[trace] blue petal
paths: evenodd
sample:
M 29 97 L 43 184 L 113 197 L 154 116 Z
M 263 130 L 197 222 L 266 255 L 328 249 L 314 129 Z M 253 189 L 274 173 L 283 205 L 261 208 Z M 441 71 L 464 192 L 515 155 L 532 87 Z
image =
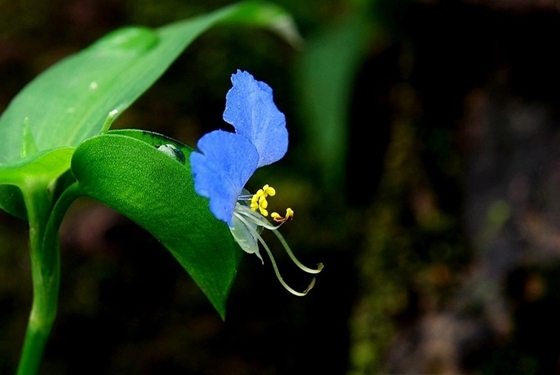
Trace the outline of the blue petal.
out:
M 224 120 L 234 126 L 236 133 L 248 139 L 255 147 L 259 155 L 258 168 L 270 164 L 282 158 L 286 154 L 288 143 L 288 136 L 284 114 L 278 110 L 273 101 L 272 89 L 265 83 L 255 80 L 250 73 L 238 70 L 231 78 L 233 86 L 226 95 L 226 108 L 223 115 Z
M 202 153 L 192 152 L 190 156 L 190 161 L 193 174 L 196 192 L 200 195 L 210 199 L 210 209 L 216 218 L 225 222 L 231 227 L 233 226 L 232 216 L 238 197 L 246 183 L 256 169 L 259 157 L 257 152 L 251 142 L 245 138 L 233 133 L 217 130 L 205 135 L 198 141 L 197 146 Z

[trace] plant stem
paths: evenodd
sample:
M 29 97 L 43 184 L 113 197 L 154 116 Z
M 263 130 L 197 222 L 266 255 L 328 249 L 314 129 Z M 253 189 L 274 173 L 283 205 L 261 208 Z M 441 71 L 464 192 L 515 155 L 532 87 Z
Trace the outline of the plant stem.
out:
M 60 257 L 58 247 L 58 241 L 49 242 L 50 246 L 44 246 L 44 237 L 50 215 L 51 201 L 44 187 L 30 187 L 23 192 L 29 223 L 30 249 L 33 287 L 33 301 L 24 343 L 17 374 L 22 375 L 34 375 L 38 373 L 40 366 L 43 352 L 56 316 L 60 273 Z

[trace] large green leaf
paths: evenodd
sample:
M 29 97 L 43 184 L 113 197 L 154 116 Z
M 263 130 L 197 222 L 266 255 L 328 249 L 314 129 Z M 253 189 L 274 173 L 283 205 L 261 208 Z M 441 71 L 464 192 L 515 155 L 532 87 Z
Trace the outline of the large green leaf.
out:
M 69 57 L 48 69 L 29 84 L 17 95 L 0 118 L 0 208 L 24 220 L 26 216 L 20 189 L 2 182 L 2 173 L 9 170 L 11 174 L 20 172 L 22 159 L 30 162 L 48 151 L 61 147 L 76 146 L 84 140 L 101 133 L 108 114 L 117 109 L 116 117 L 156 81 L 182 51 L 199 35 L 216 24 L 245 24 L 271 28 L 293 43 L 297 42 L 298 34 L 289 15 L 280 8 L 271 4 L 247 2 L 235 5 L 204 15 L 176 23 L 153 30 L 141 27 L 128 27 L 111 33 L 81 52 Z M 68 158 L 54 158 L 50 159 L 49 167 L 57 170 L 68 166 Z
M 226 300 L 235 276 L 242 252 L 236 245 L 226 224 L 216 219 L 208 209 L 208 200 L 197 195 L 194 190 L 192 176 L 188 159 L 191 149 L 175 141 L 153 133 L 129 130 L 113 132 L 88 139 L 77 148 L 72 159 L 72 171 L 78 182 L 81 192 L 119 211 L 153 234 L 175 257 L 201 288 L 220 314 L 224 318 Z M 160 151 L 155 147 L 170 144 L 180 149 L 186 157 L 185 165 Z
M 79 53 L 69 57 L 50 68 L 25 87 L 10 104 L 0 119 L 0 164 L 20 159 L 23 150 L 30 150 L 29 143 L 40 151 L 59 147 L 76 146 L 84 140 L 100 133 L 107 115 L 114 110 L 123 111 L 155 81 L 187 46 L 199 35 L 215 24 L 247 24 L 272 28 L 292 41 L 297 35 L 290 18 L 281 8 L 265 3 L 241 3 L 201 16 L 171 24 L 154 30 L 141 27 L 129 27 L 113 32 Z M 27 131 L 26 139 L 34 142 L 22 141 Z

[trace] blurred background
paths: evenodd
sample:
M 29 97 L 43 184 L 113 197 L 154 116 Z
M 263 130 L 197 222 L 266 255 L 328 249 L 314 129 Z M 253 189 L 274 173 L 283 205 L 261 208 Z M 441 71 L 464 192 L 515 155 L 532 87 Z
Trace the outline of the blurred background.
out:
M 291 46 L 270 31 L 220 26 L 203 35 L 175 62 L 167 73 L 114 124 L 118 128 L 140 128 L 160 132 L 194 146 L 202 133 L 227 126 L 221 118 L 231 73 L 242 68 L 273 87 L 276 104 L 287 116 L 291 149 L 281 162 L 257 172 L 248 186 L 253 192 L 267 182 L 279 191 L 270 204 L 279 211 L 290 205 L 296 218 L 281 231 L 305 264 L 325 263 L 314 290 L 305 299 L 292 296 L 279 285 L 268 261 L 263 266 L 256 257 L 244 256 L 229 301 L 225 323 L 176 261 L 150 235 L 123 216 L 91 200 L 79 200 L 69 212 L 61 229 L 62 277 L 59 314 L 44 359 L 42 374 L 400 374 L 560 374 L 560 190 L 560 68 L 560 56 L 555 50 L 560 29 L 560 4 L 554 0 L 346 0 L 278 0 L 293 16 L 305 41 Z M 234 3 L 226 0 L 0 0 L 0 111 L 33 78 L 58 60 L 83 48 L 114 28 L 134 24 L 156 27 Z M 0 216 L 0 374 L 15 372 L 32 298 L 26 224 L 2 212 Z M 309 281 L 276 246 L 278 262 L 288 284 L 302 290 Z

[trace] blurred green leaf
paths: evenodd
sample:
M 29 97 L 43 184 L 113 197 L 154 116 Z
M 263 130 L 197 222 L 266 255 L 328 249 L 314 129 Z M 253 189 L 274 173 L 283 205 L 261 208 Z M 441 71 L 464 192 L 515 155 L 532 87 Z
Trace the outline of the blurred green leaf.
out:
M 317 158 L 316 162 L 320 165 L 322 176 L 326 186 L 338 189 L 344 182 L 348 142 L 348 126 L 349 106 L 357 68 L 364 54 L 365 48 L 371 37 L 371 26 L 363 13 L 355 12 L 342 18 L 335 24 L 307 39 L 306 50 L 302 53 L 297 73 L 297 83 L 300 88 L 300 102 L 308 139 L 311 145 L 310 152 Z
M 192 149 L 168 138 L 150 132 L 129 130 L 112 132 L 89 139 L 76 149 L 72 162 L 72 171 L 78 182 L 82 193 L 104 203 L 122 213 L 150 232 L 168 249 L 201 288 L 223 318 L 227 297 L 235 277 L 242 253 L 234 242 L 228 226 L 214 217 L 208 207 L 208 200 L 196 194 L 188 161 Z M 180 149 L 186 157 L 186 165 L 168 156 L 155 147 L 170 144 Z

